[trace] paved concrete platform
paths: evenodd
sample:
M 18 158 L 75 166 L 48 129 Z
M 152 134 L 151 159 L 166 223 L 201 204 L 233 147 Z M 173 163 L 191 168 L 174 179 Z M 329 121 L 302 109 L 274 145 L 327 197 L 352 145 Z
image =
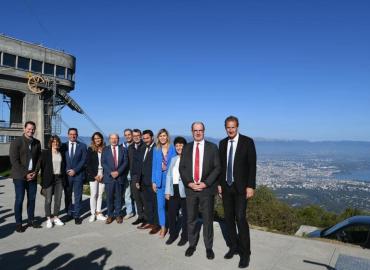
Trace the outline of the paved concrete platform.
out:
M 170 246 L 165 245 L 165 240 L 160 239 L 158 235 L 152 236 L 145 231 L 139 231 L 135 226 L 131 225 L 132 219 L 121 224 L 114 223 L 106 225 L 98 221 L 91 223 L 84 219 L 83 224 L 78 226 L 71 222 L 62 227 L 46 228 L 37 229 L 29 228 L 23 233 L 14 233 L 14 215 L 13 211 L 14 197 L 14 189 L 11 179 L 1 179 L 0 184 L 0 269 L 90 269 L 133 269 L 137 270 L 146 269 L 174 269 L 178 270 L 187 269 L 195 270 L 218 269 L 237 269 L 239 259 L 237 256 L 230 260 L 224 260 L 223 256 L 227 250 L 219 223 L 214 224 L 215 231 L 214 248 L 216 258 L 211 261 L 206 259 L 205 248 L 201 237 L 195 254 L 189 258 L 184 256 L 186 247 L 177 247 L 176 242 Z M 353 257 L 366 267 L 364 261 L 370 258 L 370 251 L 357 247 L 289 236 L 255 230 L 251 230 L 252 255 L 249 269 L 258 270 L 296 270 L 335 269 L 338 258 L 341 263 L 341 270 L 348 265 L 348 257 Z M 38 194 L 36 208 L 36 215 L 40 217 L 44 215 L 43 205 L 44 199 Z M 88 217 L 88 198 L 84 198 L 84 209 Z M 351 270 L 360 270 L 353 268 L 347 268 Z

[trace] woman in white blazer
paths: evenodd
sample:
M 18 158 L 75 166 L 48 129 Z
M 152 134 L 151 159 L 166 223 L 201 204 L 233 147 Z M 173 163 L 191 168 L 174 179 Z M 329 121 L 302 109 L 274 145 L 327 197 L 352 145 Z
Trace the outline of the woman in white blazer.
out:
M 171 159 L 166 179 L 165 196 L 166 200 L 168 200 L 168 210 L 169 232 L 170 236 L 166 243 L 168 245 L 172 244 L 177 238 L 179 233 L 177 229 L 178 228 L 177 224 L 181 221 L 181 239 L 178 244 L 178 246 L 182 246 L 186 244 L 188 240 L 187 227 L 187 219 L 186 200 L 185 189 L 180 176 L 179 170 L 179 166 L 182 150 L 186 142 L 185 138 L 181 137 L 175 137 L 174 143 L 177 155 Z M 181 209 L 181 219 L 179 212 Z

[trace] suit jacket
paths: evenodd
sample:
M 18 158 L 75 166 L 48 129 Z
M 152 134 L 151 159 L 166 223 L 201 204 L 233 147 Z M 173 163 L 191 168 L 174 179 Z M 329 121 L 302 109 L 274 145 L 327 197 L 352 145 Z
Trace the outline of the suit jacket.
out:
M 90 146 L 87 151 L 86 162 L 86 168 L 87 180 L 93 182 L 95 181 L 95 177 L 97 176 L 98 172 L 99 165 L 98 152 L 94 151 L 93 150 Z
M 205 140 L 203 161 L 202 168 L 202 175 L 200 180 L 206 184 L 206 188 L 200 192 L 205 195 L 212 195 L 216 193 L 217 183 L 218 177 L 220 173 L 221 169 L 220 161 L 219 157 L 219 153 L 216 145 Z M 193 196 L 197 193 L 188 187 L 188 183 L 194 182 L 193 177 L 193 148 L 194 142 L 185 145 L 182 152 L 179 169 L 181 178 L 185 186 L 186 196 Z
M 28 167 L 31 157 L 32 159 L 32 171 L 38 172 L 40 166 L 39 161 L 41 154 L 41 146 L 40 141 L 34 138 L 31 143 L 31 154 L 29 148 L 29 140 L 23 135 L 15 139 L 10 145 L 9 154 L 11 165 L 11 178 L 16 179 L 25 179 L 27 174 L 29 171 Z
M 83 180 L 85 175 L 84 173 L 85 171 L 86 158 L 87 152 L 87 148 L 85 144 L 81 142 L 77 141 L 76 140 L 75 153 L 73 157 L 73 159 L 70 155 L 68 145 L 69 147 L 69 142 L 64 143 L 62 148 L 65 156 L 66 162 L 66 171 L 67 171 L 71 169 L 75 170 L 76 175 L 72 177 L 77 180 Z
M 157 188 L 162 188 L 162 174 L 165 173 L 166 173 L 166 175 L 168 170 L 164 172 L 162 172 L 162 160 L 163 158 L 162 153 L 162 149 L 155 146 L 152 147 L 156 148 L 153 151 L 152 173 L 152 182 L 156 184 Z M 167 158 L 167 170 L 169 166 L 171 160 L 175 155 L 176 157 L 176 152 L 175 147 L 171 144 L 168 149 Z M 165 185 L 165 179 L 164 177 L 163 185 Z
M 256 185 L 256 154 L 255 145 L 253 139 L 243 135 L 239 134 L 238 142 L 234 158 L 233 172 L 234 182 L 236 186 L 238 193 L 245 194 L 246 187 L 255 189 Z M 219 183 L 223 188 L 227 185 L 226 181 L 227 161 L 227 146 L 229 138 L 227 137 L 220 141 L 219 145 L 219 149 L 222 169 L 219 179 Z
M 121 145 L 117 146 L 118 160 L 117 168 L 115 168 L 115 167 L 112 150 L 111 149 L 111 145 L 105 147 L 102 153 L 102 158 L 101 160 L 103 168 L 103 182 L 106 184 L 111 183 L 115 181 L 119 181 L 122 185 L 124 181 L 124 173 L 128 165 L 128 155 L 126 149 Z M 110 174 L 114 171 L 118 171 L 118 175 L 119 174 L 117 178 L 113 178 Z
M 52 157 L 52 153 L 51 149 L 46 149 L 48 150 L 43 150 L 41 154 L 40 164 L 41 174 L 41 185 L 43 188 L 47 188 L 55 183 L 54 173 L 53 166 Z M 63 180 L 63 185 L 65 185 L 65 167 L 66 165 L 65 158 L 62 152 L 61 154 L 60 152 L 62 159 L 60 171 L 60 174 Z
M 142 161 L 141 172 L 140 183 L 141 185 L 150 186 L 152 185 L 152 171 L 153 157 L 153 153 L 155 146 L 155 144 L 154 143 L 150 150 L 147 154 L 144 161 L 145 150 L 146 152 L 146 146 L 142 149 L 141 154 L 141 160 L 144 160 Z
M 174 195 L 173 182 L 173 169 L 177 161 L 180 157 L 181 156 L 176 155 L 171 159 L 167 174 L 166 179 L 165 194 L 169 194 L 172 196 Z M 183 183 L 180 176 L 178 187 L 179 187 L 179 193 L 181 198 L 185 198 L 186 197 L 184 184 Z
M 131 144 L 128 148 L 128 153 L 130 172 L 132 182 L 133 181 L 139 181 L 141 176 L 141 172 L 143 159 L 143 154 L 145 151 L 145 145 L 141 142 L 137 149 L 135 147 L 135 143 Z

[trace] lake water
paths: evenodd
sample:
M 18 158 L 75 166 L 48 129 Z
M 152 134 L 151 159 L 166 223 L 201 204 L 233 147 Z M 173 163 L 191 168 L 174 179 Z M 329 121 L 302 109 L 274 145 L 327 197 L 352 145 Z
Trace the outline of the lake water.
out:
M 334 177 L 340 180 L 350 180 L 363 181 L 370 182 L 370 169 L 365 169 L 367 170 L 355 170 L 351 171 L 341 172 L 334 174 Z

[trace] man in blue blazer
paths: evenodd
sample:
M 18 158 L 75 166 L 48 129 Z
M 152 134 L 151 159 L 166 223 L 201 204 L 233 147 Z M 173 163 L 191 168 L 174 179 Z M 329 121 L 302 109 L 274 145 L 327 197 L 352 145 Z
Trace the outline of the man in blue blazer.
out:
M 126 169 L 128 165 L 128 156 L 126 148 L 119 144 L 119 134 L 110 134 L 109 139 L 110 145 L 105 147 L 102 154 L 103 178 L 106 193 L 107 203 L 108 217 L 105 224 L 111 224 L 115 218 L 118 224 L 122 223 L 123 219 L 121 215 L 122 199 L 122 184 L 123 184 L 125 175 L 124 174 Z
M 77 141 L 78 136 L 78 132 L 77 128 L 69 128 L 68 135 L 69 141 L 63 145 L 62 153 L 64 153 L 66 161 L 66 172 L 67 178 L 65 190 L 65 199 L 66 211 L 68 215 L 68 219 L 74 218 L 77 225 L 81 224 L 82 220 L 80 217 L 80 212 L 82 199 L 83 185 L 84 180 L 85 176 L 85 165 L 87 152 L 87 148 L 85 144 L 81 142 Z M 72 204 L 72 191 L 74 195 L 74 207 Z

